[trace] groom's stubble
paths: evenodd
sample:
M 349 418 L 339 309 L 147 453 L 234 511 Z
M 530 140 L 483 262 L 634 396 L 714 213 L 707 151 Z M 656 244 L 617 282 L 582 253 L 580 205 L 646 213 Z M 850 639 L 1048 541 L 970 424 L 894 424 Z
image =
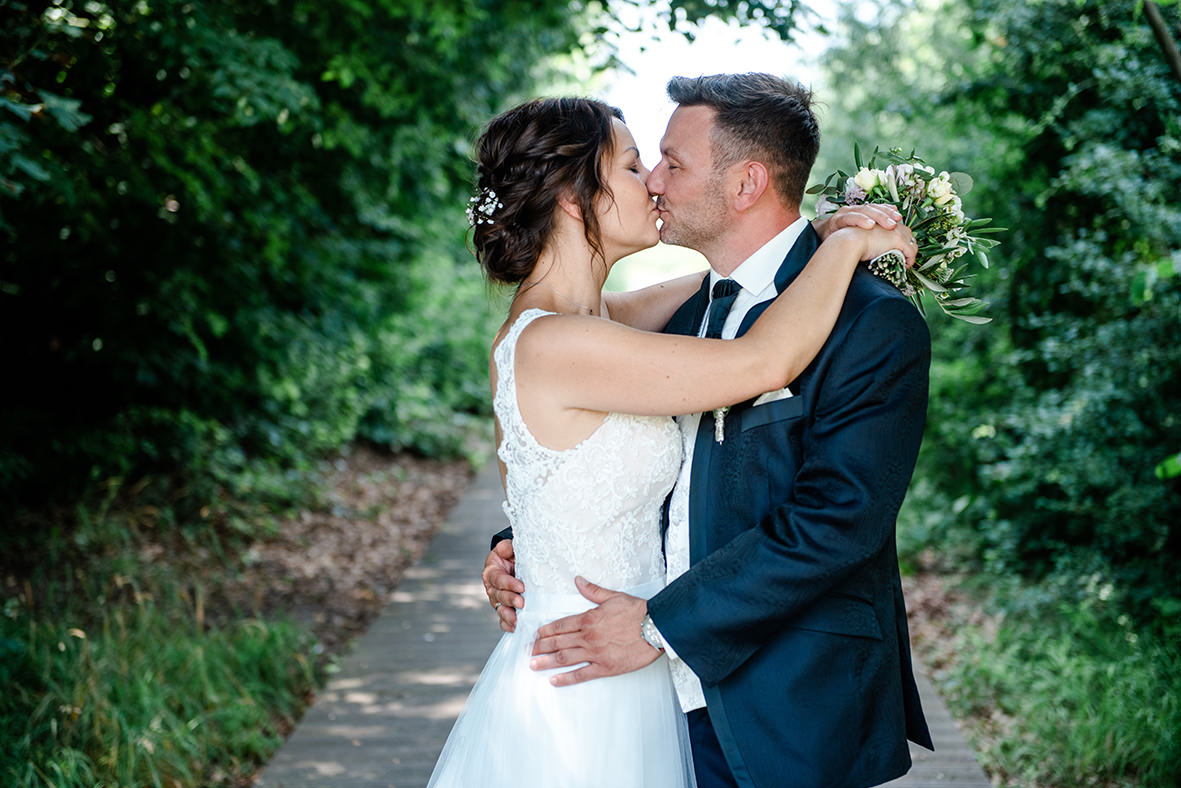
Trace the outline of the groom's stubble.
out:
M 726 203 L 722 187 L 723 181 L 722 173 L 712 170 L 701 195 L 695 200 L 669 202 L 667 194 L 657 198 L 658 207 L 668 211 L 671 219 L 663 222 L 660 232 L 661 242 L 689 248 L 707 255 L 708 250 L 725 231 L 727 226 L 727 216 Z

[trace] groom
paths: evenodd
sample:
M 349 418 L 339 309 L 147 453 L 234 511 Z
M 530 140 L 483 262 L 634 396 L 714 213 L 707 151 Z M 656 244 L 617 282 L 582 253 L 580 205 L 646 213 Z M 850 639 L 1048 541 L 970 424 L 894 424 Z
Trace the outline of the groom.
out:
M 667 650 L 682 706 L 687 711 L 699 786 L 862 788 L 897 778 L 910 767 L 907 739 L 932 747 L 914 681 L 895 544 L 895 521 L 919 450 L 926 409 L 930 338 L 919 312 L 892 286 L 861 269 L 854 277 L 837 324 L 817 359 L 787 388 L 736 405 L 724 413 L 681 417 L 686 459 L 668 504 L 665 539 L 669 586 L 647 601 L 579 581 L 581 591 L 599 607 L 542 627 L 534 650 L 536 669 L 588 663 L 556 679 L 567 684 L 639 669 Z M 672 79 L 667 89 L 677 107 L 661 144 L 662 159 L 647 180 L 663 218 L 662 240 L 702 251 L 713 269 L 699 292 L 676 311 L 665 332 L 704 335 L 708 315 L 725 312 L 722 339 L 743 334 L 773 298 L 797 276 L 820 242 L 817 232 L 798 212 L 820 139 L 807 90 L 765 73 Z M 485 565 L 484 582 L 507 630 L 511 629 L 523 586 L 511 574 L 511 540 L 496 544 Z

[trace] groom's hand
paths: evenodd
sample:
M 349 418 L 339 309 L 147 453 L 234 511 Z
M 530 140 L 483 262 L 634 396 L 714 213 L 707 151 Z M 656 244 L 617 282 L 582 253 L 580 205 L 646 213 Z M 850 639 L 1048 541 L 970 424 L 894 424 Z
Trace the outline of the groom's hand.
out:
M 604 589 L 578 576 L 576 580 L 580 594 L 599 605 L 586 612 L 554 621 L 540 628 L 534 646 L 530 667 L 535 670 L 565 667 L 584 662 L 588 664 L 576 670 L 555 674 L 549 681 L 555 686 L 571 685 L 597 678 L 627 673 L 644 667 L 656 660 L 662 653 L 644 640 L 641 633 L 643 620 L 647 613 L 647 600 L 626 594 Z
M 483 584 L 490 603 L 497 612 L 501 629 L 508 633 L 515 630 L 517 610 L 524 608 L 524 599 L 521 595 L 525 589 L 523 582 L 515 577 L 515 555 L 512 540 L 501 540 L 487 556 L 482 574 Z

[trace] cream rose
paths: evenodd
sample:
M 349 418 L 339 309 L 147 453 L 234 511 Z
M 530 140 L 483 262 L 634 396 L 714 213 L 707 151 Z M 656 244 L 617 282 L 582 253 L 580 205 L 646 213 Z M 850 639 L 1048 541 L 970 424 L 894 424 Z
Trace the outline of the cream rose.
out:
M 945 171 L 939 174 L 939 176 L 931 180 L 928 185 L 928 194 L 937 206 L 945 205 L 955 197 L 948 173 Z
M 878 171 L 862 167 L 853 179 L 856 184 L 868 194 L 879 182 L 879 175 Z

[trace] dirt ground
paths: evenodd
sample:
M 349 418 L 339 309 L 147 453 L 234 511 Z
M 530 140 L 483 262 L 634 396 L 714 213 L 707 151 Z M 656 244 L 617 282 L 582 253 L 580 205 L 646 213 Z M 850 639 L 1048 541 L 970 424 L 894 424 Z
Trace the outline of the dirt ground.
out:
M 473 478 L 467 462 L 427 460 L 407 455 L 386 455 L 364 448 L 357 448 L 337 460 L 327 488 L 325 504 L 281 522 L 274 536 L 251 546 L 243 558 L 249 568 L 226 585 L 223 600 L 268 614 L 286 614 L 311 628 L 328 654 L 338 652 L 353 638 L 365 631 L 389 598 L 406 570 L 418 559 L 434 533 Z
M 360 447 L 337 460 L 327 488 L 325 504 L 281 522 L 274 536 L 252 546 L 244 558 L 250 569 L 227 586 L 223 604 L 246 605 L 267 615 L 286 614 L 309 626 L 322 643 L 325 656 L 342 651 L 352 639 L 363 633 L 382 609 L 407 569 L 419 558 L 444 518 L 470 484 L 473 474 L 467 462 L 426 460 L 406 455 L 390 456 Z M 917 659 L 929 673 L 938 673 L 955 659 L 955 629 L 969 622 L 976 627 L 993 627 L 965 592 L 958 590 L 956 578 L 941 571 L 933 557 L 918 556 L 916 571 L 903 577 L 910 630 Z M 969 728 L 988 724 L 986 720 L 965 720 Z
M 406 569 L 418 559 L 443 519 L 465 491 L 473 475 L 467 462 L 427 460 L 407 455 L 387 455 L 362 447 L 338 459 L 327 489 L 327 504 L 281 522 L 274 536 L 251 547 L 244 558 L 250 569 L 227 588 L 233 600 L 271 614 L 283 610 L 311 628 L 329 652 L 337 651 L 367 628 L 393 592 Z M 954 582 L 920 557 L 918 571 L 903 578 L 912 639 L 926 667 L 938 671 L 953 656 L 948 649 L 954 627 L 968 619 L 978 626 L 983 619 L 968 597 L 954 590 Z

